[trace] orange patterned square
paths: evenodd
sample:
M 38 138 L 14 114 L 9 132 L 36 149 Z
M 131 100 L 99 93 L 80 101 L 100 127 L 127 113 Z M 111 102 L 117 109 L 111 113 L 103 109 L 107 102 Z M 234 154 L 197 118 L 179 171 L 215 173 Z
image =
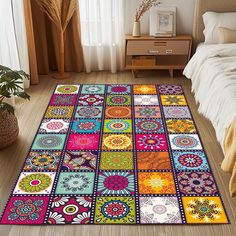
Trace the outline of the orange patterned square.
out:
M 137 157 L 138 169 L 141 170 L 171 170 L 171 164 L 169 154 L 168 152 L 139 152 L 137 153 Z
M 138 176 L 139 194 L 175 194 L 176 192 L 175 185 L 173 177 L 173 174 L 168 172 L 140 172 L 139 171 Z
M 155 85 L 134 85 L 134 94 L 157 94 L 156 87 Z

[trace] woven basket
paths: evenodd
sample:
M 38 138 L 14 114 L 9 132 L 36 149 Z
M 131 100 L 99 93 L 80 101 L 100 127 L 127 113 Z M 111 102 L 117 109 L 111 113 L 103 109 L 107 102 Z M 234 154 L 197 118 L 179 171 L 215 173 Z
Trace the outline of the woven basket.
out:
M 17 119 L 14 115 L 4 110 L 0 110 L 0 149 L 1 149 L 8 146 L 14 142 L 17 138 L 19 131 L 19 129 Z

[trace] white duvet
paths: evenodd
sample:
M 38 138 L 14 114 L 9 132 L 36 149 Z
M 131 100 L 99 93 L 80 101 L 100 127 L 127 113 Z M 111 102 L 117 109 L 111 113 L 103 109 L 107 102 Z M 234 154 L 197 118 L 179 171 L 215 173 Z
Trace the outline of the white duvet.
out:
M 199 105 L 199 112 L 209 119 L 212 123 L 215 129 L 217 138 L 223 148 L 223 143 L 226 130 L 230 125 L 236 116 L 236 44 L 228 44 L 206 45 L 203 44 L 198 47 L 197 51 L 184 70 L 184 75 L 188 78 L 192 80 L 192 90 L 195 94 L 195 98 Z

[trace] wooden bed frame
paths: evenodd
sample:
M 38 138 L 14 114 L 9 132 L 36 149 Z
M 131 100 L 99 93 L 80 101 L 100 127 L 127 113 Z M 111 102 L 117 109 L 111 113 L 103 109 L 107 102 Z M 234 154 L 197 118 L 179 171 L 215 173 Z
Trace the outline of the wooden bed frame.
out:
M 194 50 L 199 43 L 204 41 L 204 37 L 203 33 L 204 27 L 202 15 L 207 11 L 222 12 L 235 12 L 236 10 L 236 0 L 194 0 L 196 1 L 195 12 L 194 21 L 193 32 L 193 36 Z

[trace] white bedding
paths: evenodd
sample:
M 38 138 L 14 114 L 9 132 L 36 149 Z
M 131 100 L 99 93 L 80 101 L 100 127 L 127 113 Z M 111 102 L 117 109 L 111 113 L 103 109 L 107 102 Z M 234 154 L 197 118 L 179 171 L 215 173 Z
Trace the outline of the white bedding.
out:
M 188 78 L 192 80 L 192 91 L 194 92 L 196 101 L 199 103 L 199 112 L 209 119 L 212 123 L 215 129 L 217 138 L 223 148 L 223 143 L 226 129 L 229 127 L 236 115 L 236 44 L 222 44 L 208 45 L 200 44 L 197 51 L 184 70 L 184 75 Z

